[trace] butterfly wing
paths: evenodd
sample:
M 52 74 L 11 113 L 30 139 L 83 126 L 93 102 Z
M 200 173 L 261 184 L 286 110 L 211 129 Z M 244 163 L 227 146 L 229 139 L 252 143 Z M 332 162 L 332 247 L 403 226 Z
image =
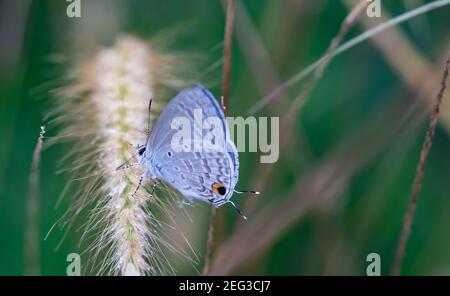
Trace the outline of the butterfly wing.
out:
M 237 149 L 229 137 L 229 129 L 224 115 L 221 108 L 211 93 L 203 87 L 199 85 L 182 91 L 168 104 L 158 120 L 147 144 L 147 158 L 153 171 L 153 175 L 166 182 L 179 191 L 189 200 L 198 199 L 213 202 L 217 207 L 225 202 L 231 197 L 238 178 L 239 163 Z M 191 125 L 190 129 L 191 141 L 189 151 L 176 151 L 172 140 L 179 130 L 173 127 L 174 118 L 186 118 Z M 212 117 L 217 118 L 214 125 L 219 131 L 216 143 L 221 149 L 210 151 L 195 148 L 198 143 L 204 139 L 211 130 L 203 128 L 204 120 Z

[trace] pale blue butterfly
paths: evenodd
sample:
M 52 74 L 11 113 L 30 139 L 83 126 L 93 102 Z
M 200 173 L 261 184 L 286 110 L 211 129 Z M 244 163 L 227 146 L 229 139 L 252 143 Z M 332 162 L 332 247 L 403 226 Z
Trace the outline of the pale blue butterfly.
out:
M 145 172 L 140 181 L 139 186 L 143 178 L 150 178 L 154 180 L 162 180 L 181 193 L 185 198 L 185 203 L 189 204 L 196 200 L 207 202 L 217 207 L 229 202 L 238 211 L 241 216 L 246 218 L 230 199 L 233 193 L 242 193 L 247 192 L 260 194 L 254 191 L 239 191 L 235 189 L 239 173 L 239 161 L 237 149 L 230 137 L 228 125 L 222 109 L 214 97 L 207 89 L 200 85 L 197 85 L 183 90 L 171 100 L 161 114 L 148 138 L 146 145 L 140 145 L 136 147 L 139 160 L 134 166 L 145 166 Z M 202 118 L 217 118 L 218 138 L 213 141 L 220 148 L 213 151 L 206 151 L 206 149 L 196 150 L 191 148 L 196 145 L 196 140 L 192 141 L 188 152 L 177 150 L 173 143 L 173 139 L 178 130 L 173 125 L 174 119 L 183 118 L 188 120 L 192 128 L 192 134 L 196 133 L 199 138 L 203 139 L 210 130 L 203 128 L 201 121 L 195 119 L 196 115 L 201 115 Z

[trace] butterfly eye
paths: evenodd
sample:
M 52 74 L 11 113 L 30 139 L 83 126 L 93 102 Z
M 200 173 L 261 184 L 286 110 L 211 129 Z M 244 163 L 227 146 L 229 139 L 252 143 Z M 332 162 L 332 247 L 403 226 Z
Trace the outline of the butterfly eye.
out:
M 213 192 L 222 196 L 226 194 L 226 189 L 223 184 L 219 183 L 215 182 L 217 183 L 213 183 L 212 188 Z
M 142 156 L 146 149 L 146 147 L 144 146 L 142 147 L 138 150 L 138 154 L 141 156 Z

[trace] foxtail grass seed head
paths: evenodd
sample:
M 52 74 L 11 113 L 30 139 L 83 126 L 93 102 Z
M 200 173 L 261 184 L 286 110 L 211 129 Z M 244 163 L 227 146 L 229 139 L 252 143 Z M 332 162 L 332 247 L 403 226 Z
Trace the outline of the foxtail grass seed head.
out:
M 149 52 L 146 46 L 140 42 L 132 39 L 121 39 L 114 49 L 105 49 L 98 54 L 96 68 L 99 75 L 95 76 L 95 91 L 91 96 L 97 111 L 97 119 L 100 125 L 99 135 L 103 140 L 99 147 L 102 152 L 99 162 L 99 167 L 106 172 L 112 172 L 134 152 L 132 147 L 127 143 L 145 143 L 146 136 L 141 132 L 147 121 L 147 110 L 144 106 L 148 105 L 148 101 L 153 95 L 151 74 L 146 66 L 149 56 Z M 136 187 L 138 176 L 136 170 L 125 170 L 104 179 L 103 191 L 108 193 L 110 199 L 108 207 L 111 222 L 109 232 L 116 249 L 117 265 L 122 275 L 140 275 L 149 270 L 146 257 L 150 250 L 146 250 L 146 240 L 149 235 L 146 225 L 149 219 L 143 208 L 146 199 L 141 196 L 132 197 L 131 194 Z
M 72 150 L 67 156 L 68 169 L 74 176 L 70 185 L 77 183 L 81 189 L 73 198 L 73 202 L 67 215 L 62 218 L 63 223 L 70 225 L 83 209 L 89 209 L 87 222 L 82 226 L 84 239 L 91 238 L 91 244 L 88 248 L 90 271 L 99 274 L 137 275 L 152 274 L 163 274 L 172 268 L 161 250 L 168 244 L 161 236 L 160 224 L 152 212 L 152 208 L 160 210 L 164 206 L 159 199 L 150 195 L 145 184 L 133 195 L 143 171 L 135 168 L 116 171 L 116 168 L 125 163 L 135 152 L 135 144 L 145 144 L 147 137 L 148 107 L 149 101 L 152 97 L 152 118 L 161 111 L 163 105 L 159 99 L 154 97 L 156 86 L 172 88 L 183 84 L 181 80 L 171 77 L 169 64 L 174 60 L 168 55 L 162 55 L 152 48 L 147 43 L 136 38 L 126 36 L 119 38 L 113 47 L 101 49 L 89 60 L 74 69 L 70 76 L 70 83 L 56 91 L 58 103 L 53 115 L 57 124 L 63 128 L 57 140 L 73 140 L 75 144 Z M 137 161 L 133 158 L 130 163 Z

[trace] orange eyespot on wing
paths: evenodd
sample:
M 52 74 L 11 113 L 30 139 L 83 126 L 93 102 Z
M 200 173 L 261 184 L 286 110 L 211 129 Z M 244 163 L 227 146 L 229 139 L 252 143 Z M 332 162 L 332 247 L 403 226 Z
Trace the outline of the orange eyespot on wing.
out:
M 219 183 L 217 182 L 212 184 L 212 188 L 213 192 L 214 192 L 219 195 L 222 196 L 224 196 L 226 193 L 226 189 L 222 183 Z

